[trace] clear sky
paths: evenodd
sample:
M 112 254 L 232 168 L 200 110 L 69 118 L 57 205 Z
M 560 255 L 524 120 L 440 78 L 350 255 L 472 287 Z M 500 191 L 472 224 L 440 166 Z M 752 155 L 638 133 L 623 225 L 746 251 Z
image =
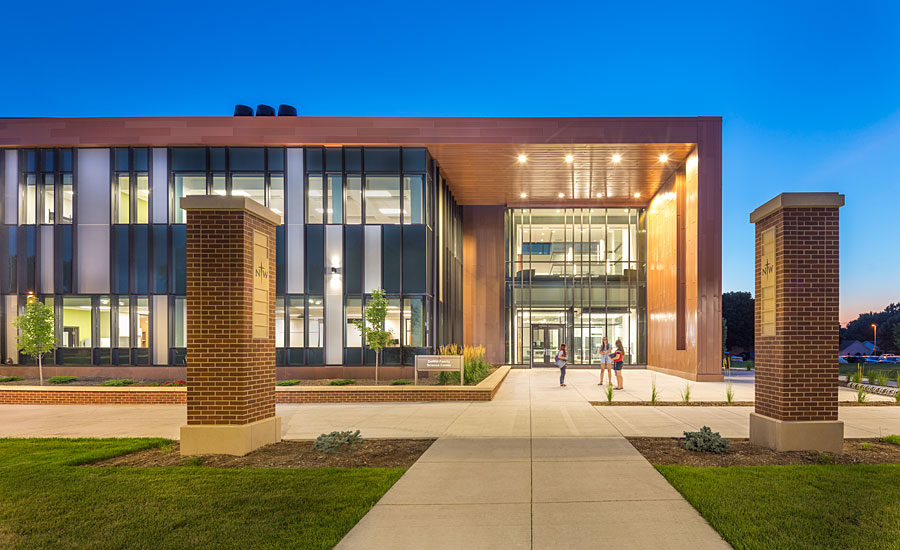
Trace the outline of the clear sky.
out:
M 719 115 L 724 117 L 723 289 L 753 291 L 753 229 L 747 218 L 754 208 L 782 191 L 837 191 L 845 194 L 847 204 L 841 211 L 841 321 L 900 300 L 900 251 L 897 219 L 900 215 L 900 2 L 876 2 L 613 2 L 337 2 L 326 0 L 276 3 L 259 0 L 231 6 L 225 2 L 8 2 L 0 12 L 0 116 L 230 115 L 235 103 L 295 104 L 304 115 L 665 116 Z

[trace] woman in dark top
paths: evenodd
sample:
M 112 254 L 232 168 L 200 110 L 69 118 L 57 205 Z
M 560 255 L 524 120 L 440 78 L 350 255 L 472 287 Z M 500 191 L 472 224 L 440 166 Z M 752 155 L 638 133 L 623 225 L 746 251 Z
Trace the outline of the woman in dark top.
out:
M 556 358 L 556 365 L 560 370 L 560 386 L 565 388 L 566 384 L 564 382 L 565 378 L 567 359 L 566 344 L 561 344 L 558 352 Z
M 623 389 L 622 369 L 624 357 L 624 348 L 620 339 L 617 339 L 615 343 L 616 349 L 612 356 L 613 366 L 616 375 L 617 385 L 615 389 L 619 390 Z

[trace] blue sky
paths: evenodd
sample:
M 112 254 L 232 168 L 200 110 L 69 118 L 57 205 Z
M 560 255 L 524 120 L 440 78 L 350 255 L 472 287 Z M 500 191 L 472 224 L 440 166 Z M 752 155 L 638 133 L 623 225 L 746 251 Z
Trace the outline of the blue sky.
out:
M 895 2 L 690 2 L 642 3 L 340 2 L 325 1 L 280 4 L 262 1 L 231 6 L 222 2 L 14 2 L 4 6 L 0 46 L 5 62 L 0 75 L 0 116 L 228 115 L 236 103 L 292 103 L 307 115 L 635 116 L 718 115 L 724 116 L 723 289 L 752 290 L 753 232 L 748 212 L 781 191 L 840 191 L 847 197 L 841 220 L 841 321 L 900 299 L 900 256 L 894 229 L 900 207 L 900 5 Z

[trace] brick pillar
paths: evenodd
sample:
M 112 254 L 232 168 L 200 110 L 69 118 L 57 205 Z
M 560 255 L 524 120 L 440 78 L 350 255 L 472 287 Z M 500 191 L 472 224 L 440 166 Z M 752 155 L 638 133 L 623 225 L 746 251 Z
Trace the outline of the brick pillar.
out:
M 813 450 L 841 452 L 843 440 L 843 423 L 838 420 L 838 405 L 839 267 L 839 209 L 844 203 L 844 196 L 837 193 L 783 193 L 756 209 L 749 220 L 756 224 L 755 395 L 755 410 L 750 419 L 750 438 L 752 443 L 779 450 Z
M 243 455 L 257 448 L 281 440 L 280 417 L 275 417 L 275 225 L 280 223 L 280 216 L 249 198 L 234 196 L 193 196 L 180 199 L 187 216 L 187 425 L 181 428 L 181 452 L 186 455 L 207 454 Z

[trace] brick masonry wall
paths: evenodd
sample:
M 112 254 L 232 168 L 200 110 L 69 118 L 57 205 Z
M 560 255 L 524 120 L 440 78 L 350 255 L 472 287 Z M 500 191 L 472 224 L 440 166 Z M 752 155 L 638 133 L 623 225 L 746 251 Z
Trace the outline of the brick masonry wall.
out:
M 246 424 L 274 416 L 275 352 L 274 336 L 275 282 L 275 228 L 273 224 L 248 212 L 240 210 L 188 210 L 187 215 L 187 370 L 188 395 L 187 424 Z M 253 261 L 253 230 L 264 233 L 269 238 L 269 338 L 252 339 Z
M 755 356 L 756 362 L 755 407 L 758 414 L 785 421 L 837 420 L 837 365 L 839 322 L 839 214 L 837 208 L 783 208 L 756 223 L 756 297 L 761 296 L 760 265 L 762 232 L 775 227 L 776 301 L 775 336 L 761 336 L 761 309 L 757 302 Z
M 157 391 L 80 391 L 52 390 L 12 390 L 0 389 L 0 404 L 41 405 L 73 405 L 185 404 L 187 400 L 187 392 Z M 373 402 L 428 402 L 491 401 L 497 389 L 492 390 L 488 388 L 478 389 L 473 388 L 460 391 L 381 391 L 377 390 L 365 391 L 338 390 L 330 391 L 289 390 L 276 392 L 275 403 L 350 403 Z

